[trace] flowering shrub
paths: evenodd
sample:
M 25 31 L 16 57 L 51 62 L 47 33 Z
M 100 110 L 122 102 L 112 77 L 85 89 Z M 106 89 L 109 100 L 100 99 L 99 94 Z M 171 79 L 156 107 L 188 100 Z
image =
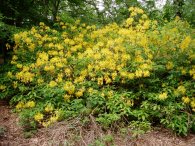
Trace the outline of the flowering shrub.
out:
M 105 126 L 109 126 L 114 122 L 121 122 L 125 119 L 130 123 L 146 123 L 146 125 L 157 124 L 163 124 L 164 126 L 172 129 L 179 134 L 186 134 L 194 129 L 195 95 L 195 52 L 194 45 L 195 40 L 192 36 L 193 31 L 187 23 L 177 18 L 171 22 L 165 22 L 165 26 L 159 26 L 157 21 L 149 19 L 147 15 L 140 8 L 130 7 L 130 17 L 121 25 L 113 23 L 97 29 L 96 26 L 88 26 L 77 21 L 74 25 L 60 22 L 56 25 L 58 29 L 53 29 L 40 22 L 40 27 L 33 27 L 28 31 L 24 31 L 14 35 L 14 39 L 15 43 L 14 52 L 11 62 L 12 66 L 8 72 L 3 76 L 4 80 L 0 82 L 0 89 L 2 97 L 12 95 L 11 103 L 16 104 L 16 110 L 22 112 L 27 110 L 31 113 L 34 120 L 40 125 L 47 126 L 55 122 L 71 116 L 84 115 L 94 115 L 97 121 Z

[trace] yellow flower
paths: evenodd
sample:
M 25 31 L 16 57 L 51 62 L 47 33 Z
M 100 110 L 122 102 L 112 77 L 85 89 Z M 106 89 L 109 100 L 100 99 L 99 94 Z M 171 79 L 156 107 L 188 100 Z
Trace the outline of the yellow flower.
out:
M 46 108 L 45 106 L 45 111 L 48 112 L 52 112 L 54 109 L 53 105 L 49 103 L 50 104 L 47 104 Z
M 177 90 L 180 94 L 184 95 L 186 92 L 186 91 L 185 87 L 181 85 L 181 86 L 178 87 Z
M 143 71 L 141 70 L 136 70 L 135 75 L 137 78 L 142 77 L 142 75 Z
M 25 107 L 30 108 L 36 107 L 35 106 L 35 102 L 33 101 L 28 101 L 25 105 Z
M 180 19 L 179 15 L 178 17 L 177 15 L 175 18 L 175 21 L 179 21 Z
M 71 95 L 69 95 L 65 94 L 64 96 L 64 100 L 67 101 L 69 101 L 71 97 Z
M 94 89 L 90 87 L 88 90 L 88 93 L 93 93 Z
M 58 77 L 56 80 L 56 82 L 60 82 L 58 83 L 62 82 L 63 78 L 62 80 L 62 77 Z
M 17 68 L 22 68 L 22 64 L 17 64 L 17 66 L 16 64 Z
M 19 82 L 15 81 L 13 83 L 13 88 L 16 89 L 18 87 L 18 83 Z
M 23 70 L 21 71 L 25 72 L 29 71 L 30 68 L 27 66 L 23 66 Z
M 68 94 L 72 95 L 73 93 L 74 95 L 75 87 L 73 84 L 68 90 Z
M 107 76 L 105 76 L 104 79 L 107 85 L 108 84 L 109 84 L 113 81 Z
M 186 75 L 187 71 L 186 73 L 186 69 L 182 69 L 182 71 L 181 69 L 182 75 Z
M 43 120 L 44 116 L 43 114 L 39 112 L 40 113 L 35 114 L 34 117 L 35 121 L 41 122 L 39 121 Z
M 55 123 L 58 119 L 58 117 L 56 116 L 51 116 L 50 118 L 50 122 L 53 123 Z
M 159 94 L 159 97 L 157 97 L 161 100 L 164 100 L 168 98 L 167 93 L 168 92 L 166 92 Z
M 110 92 L 109 90 L 107 94 L 108 98 L 111 98 L 113 95 L 114 94 L 112 90 Z
M 142 19 L 147 19 L 149 17 L 145 14 L 143 14 L 142 17 Z
M 63 64 L 61 62 L 57 62 L 59 63 L 56 63 L 56 67 L 61 68 L 63 67 Z
M 6 42 L 6 46 L 7 50 L 10 49 L 11 46 L 7 43 Z
M 49 127 L 47 126 L 51 125 L 51 122 L 49 121 L 45 122 L 42 122 L 42 125 L 45 127 Z
M 15 55 L 13 55 L 12 60 L 15 61 L 19 58 Z
M 66 26 L 62 26 L 62 29 L 66 29 Z
M 71 74 L 71 70 L 68 68 L 67 67 L 64 71 L 67 77 L 68 75 L 68 78 Z
M 29 44 L 33 41 L 29 38 L 26 38 L 25 41 L 28 45 Z
M 147 70 L 145 71 L 143 71 L 143 76 L 145 77 L 149 77 L 150 76 L 150 72 Z
M 63 113 L 62 109 L 59 109 L 55 111 L 55 117 L 58 119 L 56 120 L 61 120 L 63 116 L 64 112 Z
M 48 66 L 49 65 L 45 66 L 44 70 L 47 71 L 52 71 L 52 73 L 55 69 L 56 68 L 52 65 Z
M 193 74 L 192 79 L 195 80 L 195 74 Z
M 132 100 L 127 100 L 126 105 L 129 106 L 133 106 L 134 105 L 134 101 Z
M 37 81 L 38 84 L 40 84 L 44 82 L 45 81 L 41 78 L 40 77 Z
M 20 102 L 16 105 L 16 109 L 20 109 L 25 107 L 24 101 L 23 103 L 22 101 Z
M 134 79 L 135 76 L 134 73 L 129 73 L 128 75 L 128 79 Z
M 40 26 L 44 26 L 45 25 L 44 22 L 40 22 L 39 24 Z
M 99 86 L 103 85 L 103 77 L 99 77 L 101 78 L 98 78 L 98 84 Z
M 182 101 L 186 104 L 188 104 L 190 102 L 190 98 L 188 97 L 182 97 Z
M 134 7 L 131 7 L 127 10 L 132 11 L 134 10 Z
M 145 12 L 143 10 L 138 8 L 137 10 L 136 8 L 137 13 L 142 14 Z
M 191 41 L 191 37 L 189 36 L 188 36 L 181 42 L 180 47 L 182 50 L 183 52 L 185 48 L 186 49 L 189 45 Z
M 113 73 L 112 74 L 112 80 L 115 80 L 117 76 L 117 73 L 115 72 Z
M 75 93 L 76 98 L 77 97 L 79 97 L 83 96 L 83 91 L 79 91 Z
M 36 76 L 32 73 L 27 71 L 28 72 L 20 71 L 22 72 L 18 72 L 16 75 L 16 78 L 20 80 L 20 81 L 24 83 L 28 83 L 33 81 L 33 77 Z
M 128 25 L 132 25 L 132 24 L 134 20 L 133 18 L 128 18 L 126 21 L 127 26 Z
M 55 81 L 50 81 L 49 85 L 50 87 L 54 87 L 58 85 L 57 84 Z
M 60 22 L 60 25 L 64 25 L 64 22 Z
M 195 108 L 195 98 L 194 100 L 190 102 L 191 107 L 194 108 Z
M 5 85 L 0 85 L 0 90 L 5 91 L 6 87 Z
M 72 95 L 74 92 L 75 90 L 75 86 L 71 83 L 73 82 L 66 82 L 64 86 L 64 90 L 68 92 L 68 94 Z
M 143 25 L 143 29 L 148 29 L 150 25 L 150 21 L 148 20 L 146 20 Z
M 29 46 L 30 51 L 34 51 L 35 47 L 35 46 L 36 45 L 31 43 Z
M 189 73 L 192 77 L 195 73 L 195 68 L 194 68 L 190 70 L 189 69 Z
M 168 62 L 166 65 L 167 70 L 169 70 L 173 69 L 174 65 L 173 66 L 173 62 Z
M 129 16 L 133 17 L 137 15 L 138 14 L 134 11 L 130 13 L 132 14 Z

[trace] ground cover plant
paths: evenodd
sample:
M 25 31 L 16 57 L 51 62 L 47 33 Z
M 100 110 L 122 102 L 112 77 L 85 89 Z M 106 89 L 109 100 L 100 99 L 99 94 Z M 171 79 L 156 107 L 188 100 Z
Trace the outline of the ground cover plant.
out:
M 113 23 L 99 28 L 94 25 L 90 26 L 82 23 L 78 20 L 73 24 L 69 24 L 58 20 L 53 29 L 42 23 L 37 27 L 32 27 L 31 30 L 21 32 L 14 35 L 15 44 L 12 59 L 8 65 L 1 68 L 0 83 L 0 95 L 1 99 L 11 97 L 10 103 L 15 106 L 15 111 L 20 113 L 21 123 L 27 131 L 35 129 L 42 126 L 47 127 L 56 122 L 67 118 L 79 116 L 84 117 L 88 117 L 93 116 L 98 123 L 107 128 L 115 124 L 120 125 L 126 125 L 132 128 L 135 134 L 140 134 L 150 129 L 152 125 L 156 125 L 160 124 L 182 135 L 186 135 L 190 132 L 195 131 L 195 68 L 195 41 L 193 35 L 194 31 L 187 22 L 183 21 L 178 17 L 173 21 L 165 22 L 160 26 L 156 20 L 150 20 L 141 8 L 134 7 L 129 8 L 130 16 L 123 24 L 119 24 Z

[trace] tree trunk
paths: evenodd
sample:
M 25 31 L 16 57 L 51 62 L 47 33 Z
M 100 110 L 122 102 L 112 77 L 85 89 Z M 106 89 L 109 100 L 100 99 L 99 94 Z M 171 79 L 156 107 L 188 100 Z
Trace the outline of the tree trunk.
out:
M 52 3 L 52 10 L 53 20 L 55 23 L 56 19 L 58 13 L 59 7 L 61 0 L 53 0 Z

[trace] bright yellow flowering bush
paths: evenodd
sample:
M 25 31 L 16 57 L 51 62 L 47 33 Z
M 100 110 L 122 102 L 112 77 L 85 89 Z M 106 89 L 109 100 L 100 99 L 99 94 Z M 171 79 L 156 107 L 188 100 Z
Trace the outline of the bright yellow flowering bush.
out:
M 170 22 L 166 22 L 163 26 L 158 24 L 157 20 L 150 20 L 143 10 L 135 7 L 129 8 L 130 13 L 130 17 L 121 25 L 114 23 L 98 28 L 94 25 L 90 26 L 83 24 L 78 21 L 73 24 L 61 22 L 55 25 L 56 29 L 46 26 L 42 21 L 38 27 L 33 27 L 28 31 L 23 31 L 14 35 L 15 47 L 11 63 L 14 69 L 8 71 L 7 76 L 9 76 L 9 88 L 18 93 L 12 99 L 13 103 L 18 102 L 16 108 L 20 109 L 31 106 L 31 110 L 40 111 L 34 114 L 34 120 L 46 127 L 53 123 L 62 117 L 67 117 L 80 115 L 93 114 L 98 122 L 108 126 L 114 122 L 121 122 L 124 117 L 130 121 L 135 120 L 152 123 L 156 120 L 180 134 L 186 134 L 193 128 L 195 106 L 194 105 L 195 85 L 194 81 L 195 77 L 194 36 L 192 35 L 193 29 L 186 23 L 178 18 Z M 62 112 L 59 116 L 55 112 L 59 110 Z M 0 85 L 0 90 L 4 90 L 4 86 Z

